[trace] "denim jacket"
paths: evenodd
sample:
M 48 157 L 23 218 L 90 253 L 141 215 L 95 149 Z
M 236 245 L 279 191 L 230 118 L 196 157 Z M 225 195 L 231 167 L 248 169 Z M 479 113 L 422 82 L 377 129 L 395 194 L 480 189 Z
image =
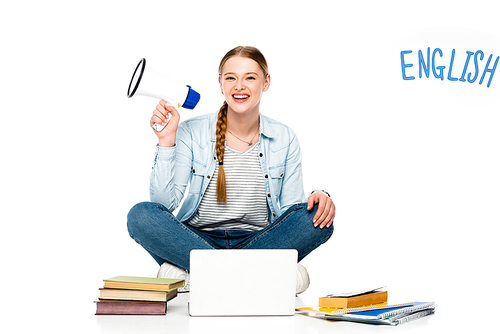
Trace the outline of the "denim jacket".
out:
M 177 214 L 177 219 L 183 222 L 188 220 L 197 209 L 215 170 L 217 161 L 216 152 L 216 131 L 217 113 L 188 119 L 180 124 L 177 131 L 175 146 L 170 148 L 157 147 L 153 169 L 150 178 L 150 201 L 164 205 L 172 212 L 180 205 L 187 187 L 188 193 Z M 260 114 L 260 135 L 258 151 L 262 173 L 264 177 L 269 219 L 271 223 L 276 219 L 292 205 L 306 201 L 304 194 L 301 161 L 301 152 L 298 140 L 294 132 L 285 125 Z

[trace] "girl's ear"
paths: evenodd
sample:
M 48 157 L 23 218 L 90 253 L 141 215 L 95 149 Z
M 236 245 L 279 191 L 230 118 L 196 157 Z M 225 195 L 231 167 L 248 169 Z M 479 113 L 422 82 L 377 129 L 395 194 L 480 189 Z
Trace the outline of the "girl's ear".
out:
M 221 91 L 222 94 L 224 94 L 223 92 L 222 83 L 222 79 L 220 74 L 218 77 L 218 79 Z
M 269 74 L 268 74 L 264 83 L 264 88 L 263 90 L 264 92 L 268 90 L 271 82 L 271 78 Z

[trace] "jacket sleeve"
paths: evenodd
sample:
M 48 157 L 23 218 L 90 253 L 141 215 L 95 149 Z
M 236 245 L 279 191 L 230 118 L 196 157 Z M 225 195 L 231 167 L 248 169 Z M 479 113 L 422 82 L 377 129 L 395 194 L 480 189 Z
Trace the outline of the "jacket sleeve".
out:
M 301 162 L 302 160 L 301 151 L 298 139 L 295 133 L 289 128 L 290 141 L 286 158 L 280 200 L 280 205 L 281 213 L 285 212 L 290 207 L 294 204 L 301 203 L 306 200 L 304 193 L 303 183 L 302 166 Z
M 150 201 L 161 204 L 168 208 L 171 213 L 178 207 L 181 202 L 191 174 L 193 156 L 191 135 L 188 127 L 185 123 L 181 123 L 178 128 L 176 136 L 176 143 L 174 147 L 169 148 L 157 147 L 153 168 L 150 177 Z

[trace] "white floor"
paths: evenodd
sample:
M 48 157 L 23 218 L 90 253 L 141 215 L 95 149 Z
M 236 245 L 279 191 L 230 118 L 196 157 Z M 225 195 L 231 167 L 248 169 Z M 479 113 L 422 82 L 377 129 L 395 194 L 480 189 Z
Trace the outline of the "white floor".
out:
M 308 334 L 306 333 L 370 333 L 395 330 L 386 326 L 378 326 L 338 322 L 332 322 L 301 315 L 274 317 L 192 317 L 188 315 L 187 305 L 189 298 L 189 294 L 181 294 L 168 304 L 168 311 L 166 316 L 95 316 L 95 323 L 101 333 L 162 333 L 166 332 L 179 334 L 184 333 L 294 333 Z M 435 321 L 436 315 L 398 326 L 397 332 L 408 333 L 414 332 L 423 333 L 432 332 L 432 328 Z M 308 291 L 296 299 L 296 307 L 313 305 L 316 298 L 313 291 Z
M 427 277 L 430 283 L 425 285 L 425 279 L 421 284 L 431 288 L 420 289 L 416 281 L 405 288 L 396 284 L 388 285 L 389 302 L 408 301 L 436 301 L 436 314 L 398 326 L 380 326 L 343 322 L 332 322 L 301 315 L 282 317 L 189 317 L 188 310 L 189 293 L 181 294 L 168 303 L 168 310 L 166 316 L 96 316 L 94 300 L 102 283 L 101 279 L 92 279 L 85 275 L 80 280 L 73 281 L 71 275 L 50 276 L 31 272 L 24 283 L 7 285 L 3 295 L 4 307 L 2 314 L 2 326 L 9 329 L 9 333 L 36 333 L 43 331 L 54 333 L 118 333 L 122 334 L 135 333 L 147 334 L 152 333 L 173 333 L 177 334 L 194 333 L 240 334 L 291 333 L 309 334 L 326 333 L 420 333 L 431 334 L 454 333 L 491 333 L 498 327 L 493 320 L 495 316 L 494 302 L 490 300 L 497 290 L 491 290 L 492 293 L 469 295 L 487 290 L 494 284 L 485 282 L 486 290 L 482 289 L 480 285 L 474 285 L 471 280 L 458 276 L 443 276 Z M 296 307 L 317 305 L 319 297 L 325 295 L 325 291 L 330 291 L 329 285 L 318 275 L 313 275 L 314 282 L 308 290 L 296 298 Z M 312 262 L 307 265 L 311 272 L 317 272 Z M 368 276 L 365 281 L 373 279 Z M 447 283 L 450 289 L 446 290 Z

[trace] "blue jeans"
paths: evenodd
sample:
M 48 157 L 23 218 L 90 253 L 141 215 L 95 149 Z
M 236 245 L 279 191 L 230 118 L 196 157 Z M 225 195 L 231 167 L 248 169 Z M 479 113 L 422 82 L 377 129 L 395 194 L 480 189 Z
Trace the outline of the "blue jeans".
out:
M 128 230 L 131 237 L 151 254 L 158 264 L 168 262 L 189 271 L 190 261 L 189 257 L 191 249 L 296 249 L 298 253 L 298 261 L 300 261 L 307 255 L 330 238 L 333 232 L 333 225 L 328 228 L 314 227 L 312 220 L 317 208 L 317 204 L 311 210 L 307 211 L 307 203 L 296 204 L 291 207 L 274 222 L 263 229 L 258 231 L 226 230 L 217 230 L 208 232 L 200 231 L 181 222 L 161 204 L 149 202 L 143 202 L 134 206 L 128 214 Z

